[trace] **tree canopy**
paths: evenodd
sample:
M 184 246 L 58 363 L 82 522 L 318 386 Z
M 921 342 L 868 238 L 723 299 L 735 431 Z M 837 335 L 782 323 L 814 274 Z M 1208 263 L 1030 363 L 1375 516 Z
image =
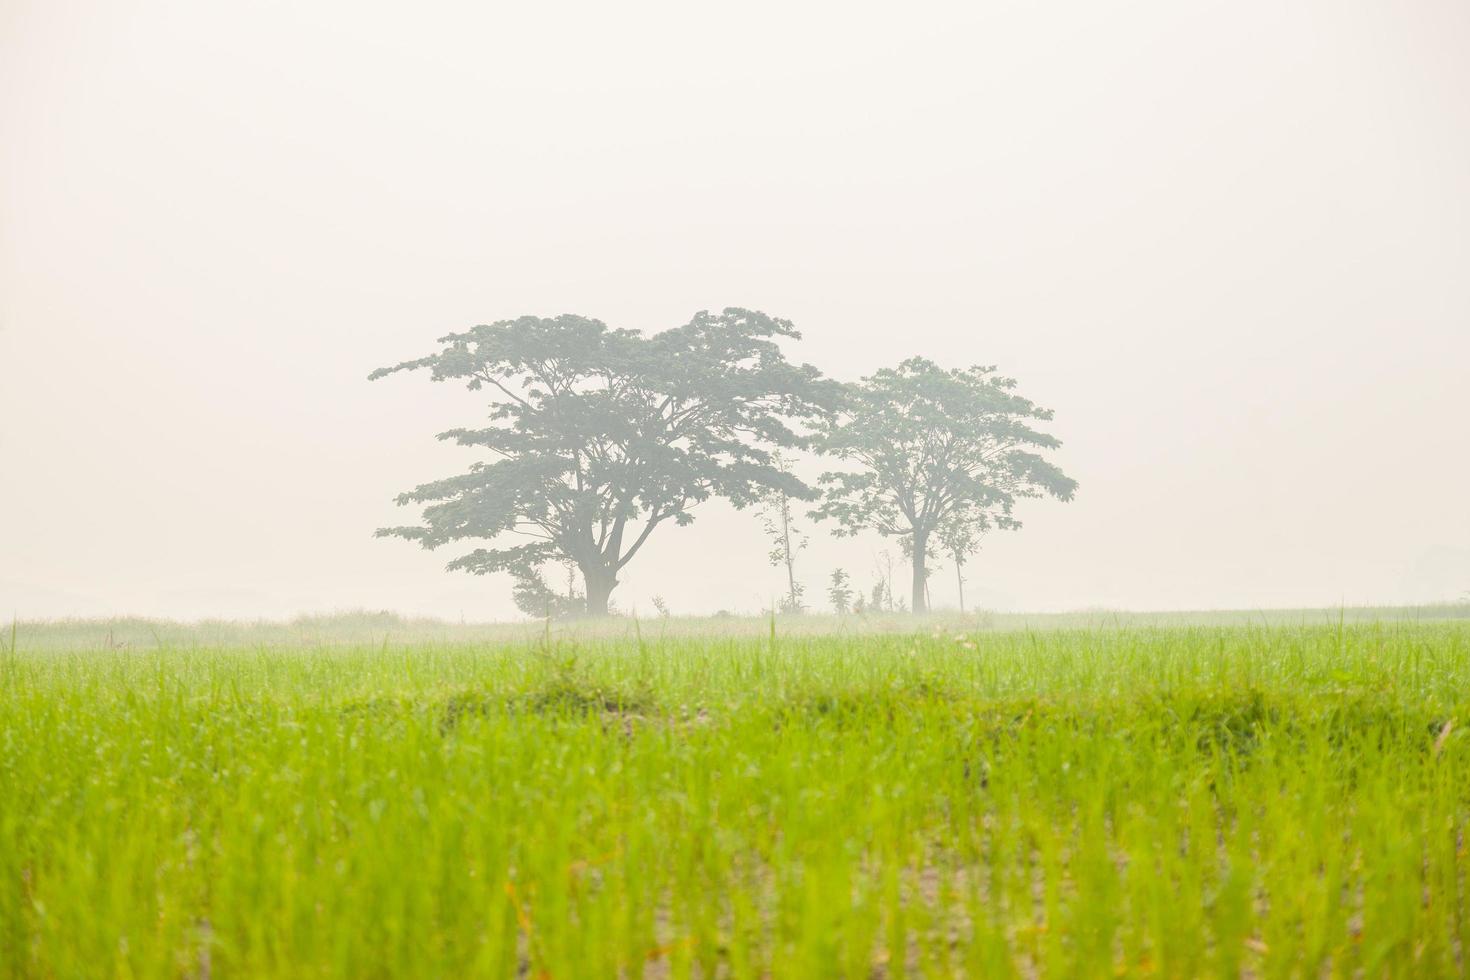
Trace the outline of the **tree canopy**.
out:
M 1012 511 L 1017 500 L 1047 495 L 1069 501 L 1078 484 L 1040 454 L 1061 444 L 1034 424 L 1050 420 L 1053 414 L 1015 393 L 1016 382 L 987 367 L 948 370 L 917 356 L 847 387 L 840 411 L 823 423 L 817 445 L 822 451 L 857 468 L 824 473 L 820 481 L 827 491 L 812 516 L 837 522 L 839 536 L 872 529 L 883 535 L 904 537 L 913 565 L 912 606 L 915 613 L 927 610 L 925 587 L 930 538 L 938 530 L 957 542 L 992 525 L 1013 525 Z
M 379 529 L 378 535 L 406 538 L 431 549 L 469 538 L 487 543 L 450 561 L 449 568 L 483 574 L 509 570 L 522 582 L 547 560 L 573 562 L 584 577 L 586 612 L 604 615 L 619 575 L 660 525 L 691 523 L 693 507 L 716 496 L 743 508 L 771 490 L 812 501 L 818 492 L 776 464 L 774 450 L 806 444 L 801 428 L 834 407 L 838 389 L 811 366 L 787 361 L 778 341 L 801 336 L 788 321 L 733 307 L 719 313 L 699 312 L 687 324 L 649 336 L 576 315 L 508 319 L 439 338 L 439 352 L 372 372 L 370 379 L 426 368 L 434 381 L 458 381 L 492 396 L 488 426 L 447 430 L 437 437 L 489 453 L 464 473 L 420 485 L 396 498 L 399 505 L 424 504 L 422 524 Z

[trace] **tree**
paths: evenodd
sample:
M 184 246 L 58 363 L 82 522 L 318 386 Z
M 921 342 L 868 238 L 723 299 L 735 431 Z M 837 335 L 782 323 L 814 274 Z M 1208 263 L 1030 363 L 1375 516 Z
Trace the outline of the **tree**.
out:
M 912 560 L 912 607 L 915 612 L 927 611 L 924 589 L 931 536 L 953 515 L 966 509 L 1009 517 L 1016 500 L 1047 495 L 1066 501 L 1074 495 L 1077 484 L 1038 452 L 1060 446 L 1058 439 L 1035 428 L 1033 423 L 1052 419 L 1051 412 L 1014 393 L 1015 380 L 997 375 L 993 367 L 946 370 L 926 359 L 912 358 L 848 387 L 841 410 L 823 425 L 818 444 L 821 451 L 859 467 L 856 471 L 827 472 L 820 478 L 827 494 L 812 516 L 837 521 L 839 535 L 851 535 L 870 528 L 886 536 L 907 536 Z
M 850 611 L 854 593 L 850 586 L 848 573 L 841 569 L 834 569 L 831 574 L 827 595 L 835 613 L 839 615 L 845 615 Z
M 982 510 L 978 514 L 978 521 L 968 521 L 958 512 L 939 526 L 937 532 L 939 545 L 955 566 L 959 609 L 962 614 L 965 610 L 964 589 L 964 566 L 969 556 L 978 550 L 980 539 L 985 530 L 984 514 Z
M 767 560 L 774 567 L 784 567 L 788 583 L 787 595 L 778 603 L 778 611 L 795 614 L 803 612 L 802 596 L 805 588 L 796 582 L 794 571 L 796 554 L 807 547 L 808 539 L 795 523 L 792 511 L 792 497 L 783 488 L 775 487 L 762 493 L 760 514 L 763 530 L 772 543 Z M 779 453 L 774 456 L 777 468 L 785 472 L 787 468 L 784 460 Z
M 964 567 L 970 556 L 979 550 L 981 540 L 984 535 L 995 529 L 1015 529 L 1020 527 L 1020 522 L 1007 513 L 990 514 L 985 509 L 971 506 L 956 507 L 937 527 L 935 534 L 940 549 L 954 563 L 958 592 L 959 609 L 962 614 L 965 610 L 964 589 Z
M 619 575 L 660 525 L 688 525 L 695 505 L 719 496 L 742 508 L 774 488 L 806 501 L 818 493 L 774 463 L 774 450 L 806 443 L 791 424 L 815 419 L 834 405 L 835 387 L 810 366 L 787 362 L 777 341 L 800 336 L 790 322 L 732 307 L 718 314 L 699 312 L 685 325 L 646 337 L 635 331 L 610 329 L 598 320 L 573 315 L 500 321 L 442 337 L 439 352 L 372 372 L 370 379 L 426 368 L 434 381 L 454 380 L 493 394 L 488 427 L 446 430 L 438 438 L 489 452 L 493 459 L 475 463 L 463 474 L 421 485 L 397 498 L 399 505 L 424 504 L 422 525 L 379 529 L 378 535 L 410 539 L 431 550 L 467 538 L 490 542 L 450 562 L 448 568 L 480 574 L 508 571 L 520 577 L 549 561 L 571 561 L 583 575 L 586 613 L 604 616 Z

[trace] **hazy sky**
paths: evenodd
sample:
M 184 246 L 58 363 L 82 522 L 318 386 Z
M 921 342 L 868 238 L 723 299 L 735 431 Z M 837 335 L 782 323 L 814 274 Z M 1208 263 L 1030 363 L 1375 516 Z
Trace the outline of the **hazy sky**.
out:
M 995 363 L 1056 414 L 1060 462 L 1082 485 L 1075 502 L 1028 507 L 1024 531 L 991 541 L 973 565 L 971 592 L 1009 609 L 1243 607 L 1431 599 L 1470 591 L 1470 11 L 1464 1 L 851 4 L 252 3 L 0 1 L 0 613 L 279 616 L 312 609 L 383 608 L 475 619 L 513 616 L 506 580 L 442 572 L 452 554 L 370 537 L 374 527 L 413 518 L 390 502 L 398 491 L 467 466 L 472 451 L 435 444 L 432 433 L 480 419 L 482 399 L 412 375 L 368 384 L 371 368 L 430 352 L 438 335 L 514 315 L 575 312 L 650 331 L 682 324 L 695 310 L 740 304 L 793 319 L 806 336 L 790 353 L 848 379 L 919 353 L 951 365 Z M 614 601 L 646 610 L 657 593 L 677 612 L 758 608 L 781 588 L 752 515 L 708 506 L 691 528 L 661 528 L 625 574 Z M 835 543 L 815 528 L 800 571 L 814 593 L 839 563 L 866 587 L 881 539 Z M 955 598 L 947 567 L 933 579 L 937 605 Z

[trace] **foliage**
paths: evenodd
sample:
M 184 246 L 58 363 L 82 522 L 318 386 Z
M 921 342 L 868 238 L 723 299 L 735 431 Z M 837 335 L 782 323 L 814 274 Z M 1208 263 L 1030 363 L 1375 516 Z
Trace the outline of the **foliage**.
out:
M 993 529 L 1000 528 L 1010 529 L 1020 525 L 1008 514 L 992 515 L 980 508 L 966 507 L 957 507 L 936 526 L 935 535 L 939 549 L 957 565 L 963 565 L 969 556 L 977 552 L 982 536 Z
M 806 612 L 806 607 L 802 600 L 805 593 L 805 586 L 800 583 L 790 583 L 788 592 L 776 600 L 776 611 L 784 615 L 800 614 Z
M 828 601 L 837 615 L 845 615 L 850 611 L 855 592 L 850 586 L 849 574 L 844 570 L 839 568 L 831 572 L 827 593 Z
M 556 592 L 548 586 L 539 569 L 523 565 L 508 568 L 513 580 L 512 599 L 522 613 L 537 619 L 569 619 L 584 615 L 586 611 L 585 597 L 570 586 L 565 594 Z
M 449 562 L 449 567 L 479 574 L 530 569 L 549 560 L 571 561 L 584 576 L 586 610 L 602 615 L 621 572 L 662 524 L 690 524 L 695 506 L 716 496 L 743 508 L 774 488 L 798 499 L 812 499 L 815 491 L 775 464 L 774 449 L 804 442 L 792 423 L 813 419 L 832 406 L 836 388 L 810 366 L 788 363 L 777 341 L 800 337 L 788 321 L 733 307 L 718 314 L 698 312 L 688 324 L 647 337 L 580 316 L 507 320 L 441 338 L 438 353 L 372 372 L 373 380 L 401 371 L 427 370 L 434 381 L 457 381 L 493 395 L 489 426 L 446 430 L 438 438 L 492 454 L 460 475 L 427 483 L 397 497 L 399 505 L 424 504 L 422 525 L 381 528 L 379 535 L 403 537 L 430 549 L 466 539 L 490 542 Z
M 821 450 L 859 468 L 825 473 L 821 479 L 827 494 L 813 516 L 836 521 L 839 536 L 872 529 L 883 535 L 908 537 L 913 560 L 913 609 L 925 611 L 926 560 L 931 536 L 947 522 L 1010 519 L 1017 500 L 1046 495 L 1071 500 L 1077 484 L 1040 453 L 1059 446 L 1058 440 L 1033 425 L 1052 418 L 1051 412 L 1014 393 L 1015 380 L 998 375 L 993 367 L 946 370 L 923 358 L 911 358 L 893 369 L 884 369 L 848 388 L 840 413 L 825 423 L 819 443 Z

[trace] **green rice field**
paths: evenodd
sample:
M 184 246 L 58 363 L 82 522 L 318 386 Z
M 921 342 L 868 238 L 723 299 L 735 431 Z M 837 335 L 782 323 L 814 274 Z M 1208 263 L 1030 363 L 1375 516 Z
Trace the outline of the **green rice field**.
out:
M 1470 972 L 1470 619 L 1332 619 L 1218 623 L 894 621 L 877 630 L 748 621 L 564 631 L 532 626 L 483 635 L 366 628 L 350 638 L 127 626 L 21 625 L 0 655 L 0 977 L 1194 977 L 1463 976 Z

